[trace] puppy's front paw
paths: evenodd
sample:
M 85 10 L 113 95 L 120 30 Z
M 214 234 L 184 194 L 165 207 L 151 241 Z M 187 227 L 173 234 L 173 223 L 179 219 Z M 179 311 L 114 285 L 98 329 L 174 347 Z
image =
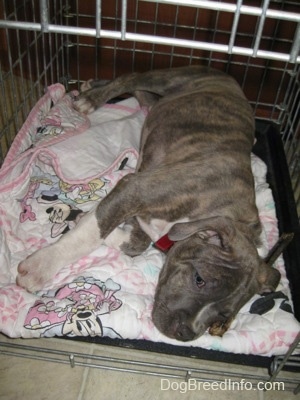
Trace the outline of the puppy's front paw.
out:
M 212 324 L 209 328 L 209 334 L 213 336 L 218 336 L 222 337 L 224 334 L 229 328 L 233 320 L 233 317 L 229 318 L 227 319 L 229 320 L 223 321 L 218 321 Z
M 53 254 L 52 245 L 43 249 L 37 251 L 28 257 L 18 265 L 18 275 L 16 280 L 17 284 L 25 289 L 30 292 L 35 292 L 42 289 L 55 275 L 61 267 L 57 254 Z

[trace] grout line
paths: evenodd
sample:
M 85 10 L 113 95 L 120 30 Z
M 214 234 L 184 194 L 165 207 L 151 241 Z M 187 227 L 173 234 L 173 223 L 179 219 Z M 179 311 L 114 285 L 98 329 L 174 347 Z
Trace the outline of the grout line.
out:
M 258 393 L 258 400 L 264 400 L 265 398 L 265 392 L 263 390 L 259 390 Z
M 84 400 L 84 393 L 87 385 L 87 381 L 88 375 L 90 371 L 90 367 L 88 366 L 84 368 L 84 372 L 83 373 L 81 386 L 78 395 L 77 400 Z M 91 355 L 94 353 L 95 345 L 96 344 L 92 344 L 90 348 L 89 355 Z M 86 361 L 88 362 L 92 361 L 90 359 Z

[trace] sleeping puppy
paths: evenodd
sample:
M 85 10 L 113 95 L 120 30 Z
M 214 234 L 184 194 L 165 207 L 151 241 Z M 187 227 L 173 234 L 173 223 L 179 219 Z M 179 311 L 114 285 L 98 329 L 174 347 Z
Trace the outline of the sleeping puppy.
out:
M 94 81 L 90 89 L 81 94 L 76 104 L 78 110 L 89 113 L 111 99 L 126 93 L 134 94 L 142 105 L 150 109 L 142 130 L 140 157 L 136 172 L 125 176 L 109 194 L 90 212 L 81 219 L 76 227 L 63 236 L 55 243 L 31 255 L 19 265 L 17 283 L 31 292 L 41 289 L 61 268 L 92 252 L 103 243 L 119 249 L 132 256 L 139 254 L 147 248 L 151 241 L 155 242 L 166 234 L 174 244 L 169 251 L 157 285 L 152 317 L 154 324 L 164 335 L 183 341 L 195 339 L 209 329 L 212 334 L 222 334 L 240 309 L 255 293 L 275 290 L 280 278 L 279 272 L 268 265 L 259 257 L 257 250 L 261 228 L 255 203 L 254 185 L 250 162 L 250 154 L 254 140 L 254 122 L 251 108 L 235 80 L 223 73 L 198 66 L 192 66 L 174 69 L 159 70 L 122 76 L 101 87 Z

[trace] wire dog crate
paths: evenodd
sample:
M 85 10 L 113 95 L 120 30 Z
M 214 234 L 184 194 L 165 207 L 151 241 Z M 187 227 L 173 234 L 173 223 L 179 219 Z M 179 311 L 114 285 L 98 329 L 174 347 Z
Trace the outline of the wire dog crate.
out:
M 280 130 L 299 214 L 300 203 L 300 8 L 298 0 L 222 0 L 218 1 L 196 0 L 122 0 L 81 2 L 77 0 L 0 0 L 0 51 L 1 57 L 0 80 L 0 161 L 2 162 L 30 110 L 42 95 L 46 87 L 55 82 L 62 82 L 68 89 L 79 88 L 82 82 L 91 78 L 109 80 L 124 73 L 136 71 L 142 72 L 150 69 L 181 66 L 191 64 L 202 64 L 220 69 L 234 76 L 240 84 L 252 106 L 256 117 L 274 123 Z
M 189 1 L 118 1 L 112 2 L 44 1 L 25 0 L 11 2 L 3 0 L 0 5 L 1 49 L 1 149 L 0 158 L 4 157 L 14 137 L 32 106 L 50 83 L 61 82 L 70 88 L 89 78 L 111 79 L 123 73 L 198 63 L 222 69 L 232 75 L 238 80 L 251 104 L 257 117 L 272 121 L 280 128 L 292 179 L 297 205 L 300 201 L 299 158 L 299 75 L 300 19 L 298 2 L 291 0 L 281 1 L 275 0 L 203 1 L 199 0 Z M 14 107 L 9 109 L 7 98 Z

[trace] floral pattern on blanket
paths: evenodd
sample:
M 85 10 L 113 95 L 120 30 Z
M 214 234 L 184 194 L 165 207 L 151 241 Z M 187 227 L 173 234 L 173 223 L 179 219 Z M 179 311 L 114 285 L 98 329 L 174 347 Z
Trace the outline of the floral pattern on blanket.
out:
M 133 98 L 114 104 L 107 105 L 87 117 L 78 113 L 71 105 L 76 93 L 66 94 L 61 84 L 52 85 L 32 111 L 13 143 L 0 172 L 0 331 L 11 337 L 94 336 L 108 336 L 113 338 L 140 339 L 165 342 L 183 346 L 196 346 L 236 353 L 271 355 L 284 353 L 299 331 L 299 325 L 291 312 L 290 294 L 282 257 L 277 260 L 275 267 L 281 271 L 282 279 L 276 293 L 261 296 L 257 295 L 242 308 L 230 328 L 222 338 L 209 336 L 208 332 L 193 342 L 183 343 L 167 338 L 157 331 L 152 322 L 151 313 L 156 284 L 165 256 L 151 245 L 141 256 L 131 258 L 120 252 L 103 245 L 93 253 L 62 269 L 42 291 L 30 294 L 15 284 L 18 263 L 32 252 L 57 240 L 69 230 L 74 228 L 80 218 L 106 196 L 122 177 L 133 172 L 137 163 L 140 133 L 146 113 Z M 262 161 L 253 155 L 252 164 L 256 187 L 256 199 L 263 227 L 262 240 L 263 246 L 258 250 L 263 257 L 275 243 L 278 236 L 277 222 L 272 194 L 265 179 L 266 167 Z

